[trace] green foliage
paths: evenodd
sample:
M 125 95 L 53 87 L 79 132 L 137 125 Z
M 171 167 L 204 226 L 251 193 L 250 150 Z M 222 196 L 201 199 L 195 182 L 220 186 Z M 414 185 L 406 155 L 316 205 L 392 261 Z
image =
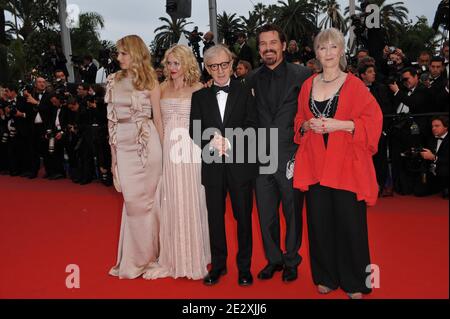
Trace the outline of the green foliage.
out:
M 435 54 L 440 42 L 440 40 L 437 36 L 436 32 L 429 26 L 427 18 L 425 16 L 421 16 L 416 23 L 405 26 L 404 31 L 401 38 L 396 45 L 402 49 L 406 53 L 410 59 L 415 60 L 419 55 L 421 51 L 427 51 L 433 54 Z

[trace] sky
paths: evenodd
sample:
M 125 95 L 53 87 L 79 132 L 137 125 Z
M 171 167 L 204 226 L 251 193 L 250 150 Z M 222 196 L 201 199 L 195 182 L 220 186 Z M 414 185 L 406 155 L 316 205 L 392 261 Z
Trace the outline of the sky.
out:
M 81 12 L 89 12 L 93 11 L 102 15 L 105 21 L 105 27 L 100 32 L 102 39 L 115 42 L 123 36 L 131 34 L 136 34 L 142 37 L 147 44 L 150 44 L 154 37 L 154 30 L 161 25 L 158 17 L 168 17 L 165 11 L 166 0 L 67 0 L 67 3 L 76 5 L 80 8 Z M 276 4 L 277 0 L 217 0 L 217 9 L 219 14 L 225 11 L 228 13 L 237 13 L 237 16 L 248 16 L 248 12 L 252 10 L 254 5 L 259 2 L 266 4 Z M 426 15 L 431 25 L 440 0 L 403 0 L 404 4 L 410 11 L 409 18 L 416 22 L 416 16 Z M 187 20 L 194 23 L 188 27 L 198 26 L 201 32 L 205 32 L 209 30 L 209 21 L 208 0 L 192 0 L 192 17 Z M 342 11 L 348 6 L 348 0 L 338 0 Z M 388 0 L 390 3 L 398 1 Z
M 105 28 L 100 32 L 102 39 L 109 40 L 114 42 L 123 36 L 130 34 L 136 34 L 142 37 L 148 45 L 154 38 L 154 30 L 161 25 L 159 17 L 168 16 L 165 11 L 166 0 L 67 0 L 68 4 L 77 4 L 82 12 L 93 11 L 100 13 L 105 18 Z M 217 9 L 219 14 L 225 11 L 228 13 L 237 13 L 238 16 L 248 16 L 248 12 L 252 10 L 254 5 L 259 2 L 266 4 L 276 4 L 277 0 L 217 0 Z M 403 0 L 405 5 L 410 11 L 409 18 L 416 22 L 416 16 L 426 15 L 431 25 L 440 0 Z M 209 21 L 208 0 L 192 0 L 192 16 L 188 21 L 193 21 L 192 28 L 197 25 L 200 31 L 205 32 L 209 30 Z M 338 0 L 341 6 L 342 12 L 348 4 L 348 0 Z

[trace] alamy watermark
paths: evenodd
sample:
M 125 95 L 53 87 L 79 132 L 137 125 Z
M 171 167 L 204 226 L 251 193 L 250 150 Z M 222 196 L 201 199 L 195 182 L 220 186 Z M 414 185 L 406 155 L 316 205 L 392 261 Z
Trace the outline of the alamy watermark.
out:
M 196 145 L 205 145 L 198 153 L 189 146 L 190 137 L 187 129 L 183 128 L 179 128 L 172 131 L 170 137 L 171 141 L 177 141 L 170 149 L 170 158 L 172 163 L 199 163 L 202 161 L 208 164 L 214 163 L 241 164 L 246 163 L 253 164 L 260 163 L 260 174 L 274 174 L 278 169 L 278 128 L 261 128 L 257 129 L 253 128 L 226 128 L 224 138 L 230 142 L 231 147 L 227 152 L 227 156 L 217 156 L 217 152 L 211 147 L 210 143 L 201 143 L 204 142 L 210 142 L 216 134 L 220 134 L 220 130 L 216 128 L 210 128 L 202 129 L 200 120 L 193 120 L 193 134 L 192 138 Z

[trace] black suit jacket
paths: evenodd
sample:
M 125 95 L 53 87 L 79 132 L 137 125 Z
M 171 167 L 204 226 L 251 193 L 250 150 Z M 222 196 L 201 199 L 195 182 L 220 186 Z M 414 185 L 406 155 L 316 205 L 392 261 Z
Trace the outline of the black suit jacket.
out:
M 242 144 L 238 145 L 235 138 L 226 135 L 226 129 L 243 129 L 244 131 L 249 128 L 256 130 L 257 124 L 256 112 L 253 97 L 249 88 L 239 81 L 231 81 L 229 94 L 227 100 L 223 123 L 220 113 L 217 97 L 213 88 L 205 88 L 194 93 L 192 97 L 192 104 L 190 118 L 190 137 L 203 149 L 202 174 L 202 184 L 206 186 L 220 186 L 224 185 L 226 175 L 228 182 L 236 185 L 240 185 L 249 181 L 257 176 L 257 168 L 256 161 L 249 163 L 249 158 L 246 156 L 243 161 L 237 162 L 237 155 L 235 151 L 239 149 L 243 150 L 246 155 L 251 151 L 256 152 L 256 138 L 246 138 L 243 149 L 241 148 Z M 214 161 L 206 164 L 204 155 L 209 153 L 209 144 L 214 135 L 214 130 L 230 140 L 231 146 L 230 157 L 226 158 L 225 156 L 219 157 L 216 151 L 213 153 Z M 207 129 L 214 129 L 206 140 L 199 140 L 198 132 L 194 131 L 194 121 L 200 121 L 200 132 L 203 133 Z M 228 162 L 232 159 L 232 163 Z
M 277 112 L 273 114 L 270 106 L 267 102 L 266 93 L 261 87 L 262 82 L 266 80 L 261 76 L 262 67 L 255 70 L 249 75 L 246 82 L 253 91 L 255 95 L 255 99 L 258 118 L 258 127 L 266 129 L 266 136 L 269 136 L 269 129 L 274 128 L 278 129 L 278 170 L 285 172 L 287 163 L 292 159 L 297 149 L 298 145 L 294 143 L 294 119 L 298 109 L 298 98 L 301 87 L 304 81 L 310 77 L 313 73 L 308 68 L 290 63 L 286 63 L 287 70 L 286 85 L 280 95 L 280 99 L 276 106 Z M 268 138 L 267 143 L 266 155 L 270 150 L 269 145 L 270 141 Z
M 370 91 L 377 101 L 381 108 L 383 115 L 393 114 L 395 111 L 393 105 L 393 97 L 391 91 L 387 87 L 387 86 L 383 84 L 378 82 L 374 82 L 370 87 Z M 383 122 L 383 129 L 386 131 L 389 127 L 392 121 L 391 119 L 387 119 L 385 118 Z
M 447 135 L 442 142 L 439 149 L 437 153 L 435 152 L 437 145 L 437 139 L 435 138 L 431 139 L 429 143 L 429 148 L 437 157 L 436 168 L 436 172 L 438 176 L 449 176 L 449 136 L 447 133 Z
M 240 50 L 238 56 L 239 60 L 243 60 L 249 62 L 252 66 L 253 64 L 253 55 L 250 47 L 245 43 Z
M 429 90 L 425 87 L 423 85 L 419 84 L 411 95 L 412 96 L 408 96 L 408 91 L 404 90 L 400 90 L 394 97 L 394 107 L 396 111 L 401 102 L 409 107 L 411 114 L 415 114 L 433 112 L 432 108 L 432 104 L 430 98 L 431 98 Z
M 31 127 L 29 118 L 32 116 L 32 108 L 31 104 L 27 103 L 24 97 L 20 96 L 17 96 L 15 102 L 8 102 L 7 105 L 11 107 L 13 106 L 19 111 L 25 114 L 25 118 L 21 117 L 13 116 L 12 118 L 14 122 L 16 128 L 18 132 L 21 136 L 27 137 L 31 135 Z
M 98 70 L 96 65 L 92 63 L 86 70 L 81 71 L 81 75 L 84 83 L 91 84 L 95 84 L 96 82 L 96 78 L 97 72 Z
M 39 104 L 37 105 L 33 105 L 30 119 L 32 125 L 34 124 L 37 114 L 39 113 L 43 122 L 44 126 L 50 121 L 51 115 L 51 111 L 53 107 L 53 106 L 50 100 L 50 95 L 48 92 L 44 92 L 40 100 L 38 96 L 40 94 L 34 93 L 33 96 L 36 100 L 39 100 Z
M 59 114 L 59 120 L 61 128 L 59 131 L 56 127 L 56 117 L 58 112 L 56 107 L 53 107 L 50 112 L 50 115 L 49 120 L 45 125 L 46 129 L 50 129 L 55 132 L 62 131 L 66 131 L 67 124 L 68 120 L 68 110 L 65 106 L 61 106 L 61 110 Z

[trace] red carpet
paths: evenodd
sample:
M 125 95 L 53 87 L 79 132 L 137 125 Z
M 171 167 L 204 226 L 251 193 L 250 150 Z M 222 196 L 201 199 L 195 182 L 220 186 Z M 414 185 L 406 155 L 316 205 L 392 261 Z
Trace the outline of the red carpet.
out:
M 299 269 L 299 279 L 291 284 L 283 284 L 279 272 L 272 281 L 262 282 L 256 279 L 256 274 L 265 264 L 256 210 L 254 214 L 254 251 L 252 269 L 255 279 L 253 287 L 242 288 L 237 285 L 237 271 L 235 266 L 236 240 L 235 224 L 231 212 L 227 214 L 227 221 L 229 249 L 228 273 L 216 287 L 205 287 L 202 283 L 181 279 L 164 279 L 155 281 L 137 280 L 121 280 L 107 275 L 110 267 L 115 264 L 120 221 L 121 197 L 114 190 L 96 183 L 85 186 L 75 185 L 68 181 L 29 180 L 17 177 L 0 176 L 0 257 L 0 298 L 186 298 L 193 299 L 228 298 L 239 299 L 243 298 L 260 299 L 347 298 L 343 292 L 338 291 L 324 297 L 318 294 L 312 282 L 309 264 L 308 244 L 305 231 L 301 254 L 304 260 Z M 371 299 L 386 298 L 449 298 L 449 202 L 438 197 L 418 198 L 397 196 L 380 200 L 377 206 L 369 209 L 369 228 L 372 262 L 380 267 L 380 287 L 367 297 Z M 66 266 L 73 263 L 80 267 L 80 289 L 66 289 Z

